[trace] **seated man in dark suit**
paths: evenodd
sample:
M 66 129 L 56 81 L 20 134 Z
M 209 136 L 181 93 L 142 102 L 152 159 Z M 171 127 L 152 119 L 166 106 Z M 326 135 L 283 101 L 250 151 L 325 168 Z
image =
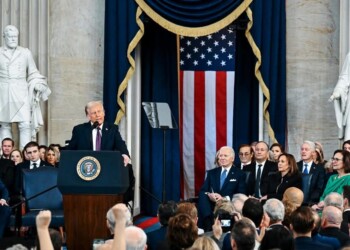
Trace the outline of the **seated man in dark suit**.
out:
M 10 159 L 10 154 L 14 148 L 14 140 L 10 138 L 7 137 L 2 140 L 1 151 L 2 149 L 2 154 L 0 158 L 1 159 Z
M 326 206 L 322 211 L 320 235 L 336 238 L 339 242 L 341 246 L 341 247 L 348 246 L 350 242 L 349 234 L 346 234 L 340 230 L 340 228 L 342 220 L 342 211 L 338 208 L 334 206 Z
M 2 158 L 0 158 L 0 180 L 4 183 L 10 194 L 10 196 L 12 196 L 14 192 L 15 182 L 15 167 L 14 162 L 8 159 Z
M 323 167 L 319 166 L 313 162 L 313 154 L 315 154 L 315 148 L 316 150 L 315 143 L 309 141 L 305 141 L 301 147 L 301 158 L 302 160 L 297 163 L 300 172 L 302 173 L 303 177 L 302 191 L 304 192 L 304 204 L 311 205 L 319 202 L 320 196 L 322 195 L 325 184 L 325 171 Z M 308 179 L 311 178 L 311 180 Z
M 161 226 L 160 228 L 153 231 L 147 233 L 147 245 L 149 249 L 155 249 L 153 250 L 160 249 L 162 245 L 163 247 L 165 244 L 167 231 L 169 219 L 174 216 L 175 216 L 177 207 L 177 204 L 173 201 L 169 201 L 159 205 L 157 215 Z
M 25 145 L 24 150 L 28 156 L 29 160 L 23 162 L 18 164 L 16 167 L 15 186 L 15 193 L 19 195 L 22 190 L 22 178 L 23 180 L 22 171 L 24 169 L 33 169 L 46 166 L 53 167 L 53 166 L 46 162 L 41 160 L 40 157 L 39 145 L 37 142 L 31 141 Z
M 349 231 L 350 213 L 350 186 L 347 185 L 343 187 L 343 209 L 344 207 L 343 214 L 343 220 L 341 224 L 341 231 L 345 233 L 349 234 L 350 229 Z
M 0 238 L 2 238 L 5 227 L 6 228 L 9 218 L 11 211 L 11 210 L 9 207 L 7 202 L 9 198 L 9 194 L 3 182 L 0 179 Z
M 310 250 L 314 249 L 319 250 L 317 249 L 322 249 L 326 250 L 327 249 L 331 250 L 333 247 L 314 240 L 311 237 L 312 231 L 314 227 L 314 220 L 312 210 L 310 207 L 302 206 L 295 210 L 292 214 L 291 219 L 291 225 L 290 225 L 295 241 L 296 249 L 310 249 Z
M 240 193 L 245 193 L 246 191 L 245 173 L 237 167 L 233 165 L 235 155 L 234 151 L 231 147 L 225 146 L 220 149 L 219 158 L 219 165 L 221 166 L 207 171 L 207 175 L 204 183 L 200 190 L 199 197 L 198 211 L 199 213 L 199 227 L 203 228 L 206 231 L 210 231 L 213 224 L 213 209 L 217 201 L 223 199 L 232 199 L 233 194 Z
M 87 123 L 80 124 L 74 127 L 72 133 L 72 137 L 69 143 L 66 147 L 67 150 L 83 150 L 106 151 L 120 151 L 124 161 L 124 165 L 129 167 L 129 182 L 130 186 L 124 195 L 124 203 L 133 200 L 135 179 L 132 167 L 130 164 L 130 156 L 126 145 L 119 132 L 117 125 L 105 121 L 105 113 L 103 105 L 101 101 L 91 101 L 86 105 L 85 110 L 89 119 Z
M 269 179 L 268 177 L 269 173 L 277 172 L 277 164 L 274 162 L 268 160 L 269 152 L 269 147 L 266 142 L 261 141 L 256 144 L 255 148 L 254 155 L 255 162 L 245 167 L 243 171 L 250 172 L 247 185 L 247 195 L 250 195 L 259 198 L 267 194 L 267 191 Z

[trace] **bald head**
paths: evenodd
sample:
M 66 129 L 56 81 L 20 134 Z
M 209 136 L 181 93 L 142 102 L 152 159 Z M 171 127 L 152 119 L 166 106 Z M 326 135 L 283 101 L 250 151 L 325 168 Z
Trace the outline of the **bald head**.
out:
M 342 220 L 342 212 L 339 208 L 332 206 L 328 206 L 323 209 L 321 221 L 322 221 L 321 224 L 322 228 L 331 227 L 336 227 L 340 228 L 340 227 Z
M 146 241 L 147 243 L 147 237 L 144 231 L 141 229 L 137 227 L 133 226 L 130 226 L 125 229 L 125 235 L 127 250 L 131 249 L 136 250 L 143 250 L 147 248 Z

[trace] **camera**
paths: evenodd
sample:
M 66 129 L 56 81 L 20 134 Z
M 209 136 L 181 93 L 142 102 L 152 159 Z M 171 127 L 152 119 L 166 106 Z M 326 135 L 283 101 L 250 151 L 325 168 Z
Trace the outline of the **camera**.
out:
M 227 232 L 231 230 L 234 224 L 235 220 L 234 221 L 234 216 L 232 215 L 228 212 L 224 210 L 220 209 L 216 212 L 216 216 L 218 219 L 220 221 L 223 232 Z

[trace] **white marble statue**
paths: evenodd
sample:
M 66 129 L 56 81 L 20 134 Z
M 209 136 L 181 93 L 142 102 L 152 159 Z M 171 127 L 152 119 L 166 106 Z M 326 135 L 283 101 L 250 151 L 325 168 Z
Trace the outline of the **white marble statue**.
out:
M 18 46 L 18 39 L 19 31 L 15 26 L 9 25 L 4 28 L 3 35 L 5 45 L 0 48 L 0 135 L 0 139 L 8 137 L 12 138 L 12 123 L 18 123 L 19 135 L 19 144 L 21 149 L 30 141 L 36 139 L 36 134 L 43 124 L 43 120 L 39 102 L 47 100 L 51 92 L 47 84 L 46 78 L 40 74 L 37 68 L 32 55 L 29 49 Z
M 338 81 L 332 94 L 329 101 L 334 101 L 335 112 L 336 116 L 337 125 L 339 129 L 339 133 L 338 135 L 339 139 L 350 140 L 350 114 L 349 116 L 350 110 L 350 51 L 347 55 L 343 65 L 341 73 L 340 73 Z

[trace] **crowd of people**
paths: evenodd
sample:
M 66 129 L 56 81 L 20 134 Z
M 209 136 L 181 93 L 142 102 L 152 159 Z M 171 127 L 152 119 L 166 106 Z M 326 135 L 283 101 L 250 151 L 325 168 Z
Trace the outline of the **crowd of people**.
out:
M 169 201 L 159 205 L 158 216 L 161 227 L 157 230 L 147 233 L 132 225 L 131 213 L 124 204 L 117 204 L 106 213 L 107 224 L 112 237 L 97 249 L 160 249 L 317 249 L 345 249 L 350 246 L 349 214 L 350 210 L 350 141 L 345 141 L 342 149 L 335 150 L 330 161 L 325 160 L 322 146 L 319 142 L 304 141 L 300 148 L 300 161 L 296 162 L 296 157 L 284 151 L 282 146 L 275 143 L 270 147 L 266 142 L 260 141 L 252 145 L 244 144 L 239 147 L 239 155 L 240 163 L 234 165 L 235 153 L 232 147 L 221 147 L 216 156 L 215 163 L 216 167 L 208 171 L 198 197 L 198 203 Z M 2 156 L 0 160 L 1 172 L 0 191 L 0 215 L 8 216 L 11 197 L 18 195 L 21 169 L 44 166 L 59 167 L 60 145 L 41 146 L 34 142 L 29 142 L 22 151 L 15 149 L 13 139 L 5 138 L 2 142 Z M 0 224 L 0 234 L 6 228 Z M 45 230 L 44 238 L 48 238 Z M 47 212 L 44 217 L 48 217 Z

